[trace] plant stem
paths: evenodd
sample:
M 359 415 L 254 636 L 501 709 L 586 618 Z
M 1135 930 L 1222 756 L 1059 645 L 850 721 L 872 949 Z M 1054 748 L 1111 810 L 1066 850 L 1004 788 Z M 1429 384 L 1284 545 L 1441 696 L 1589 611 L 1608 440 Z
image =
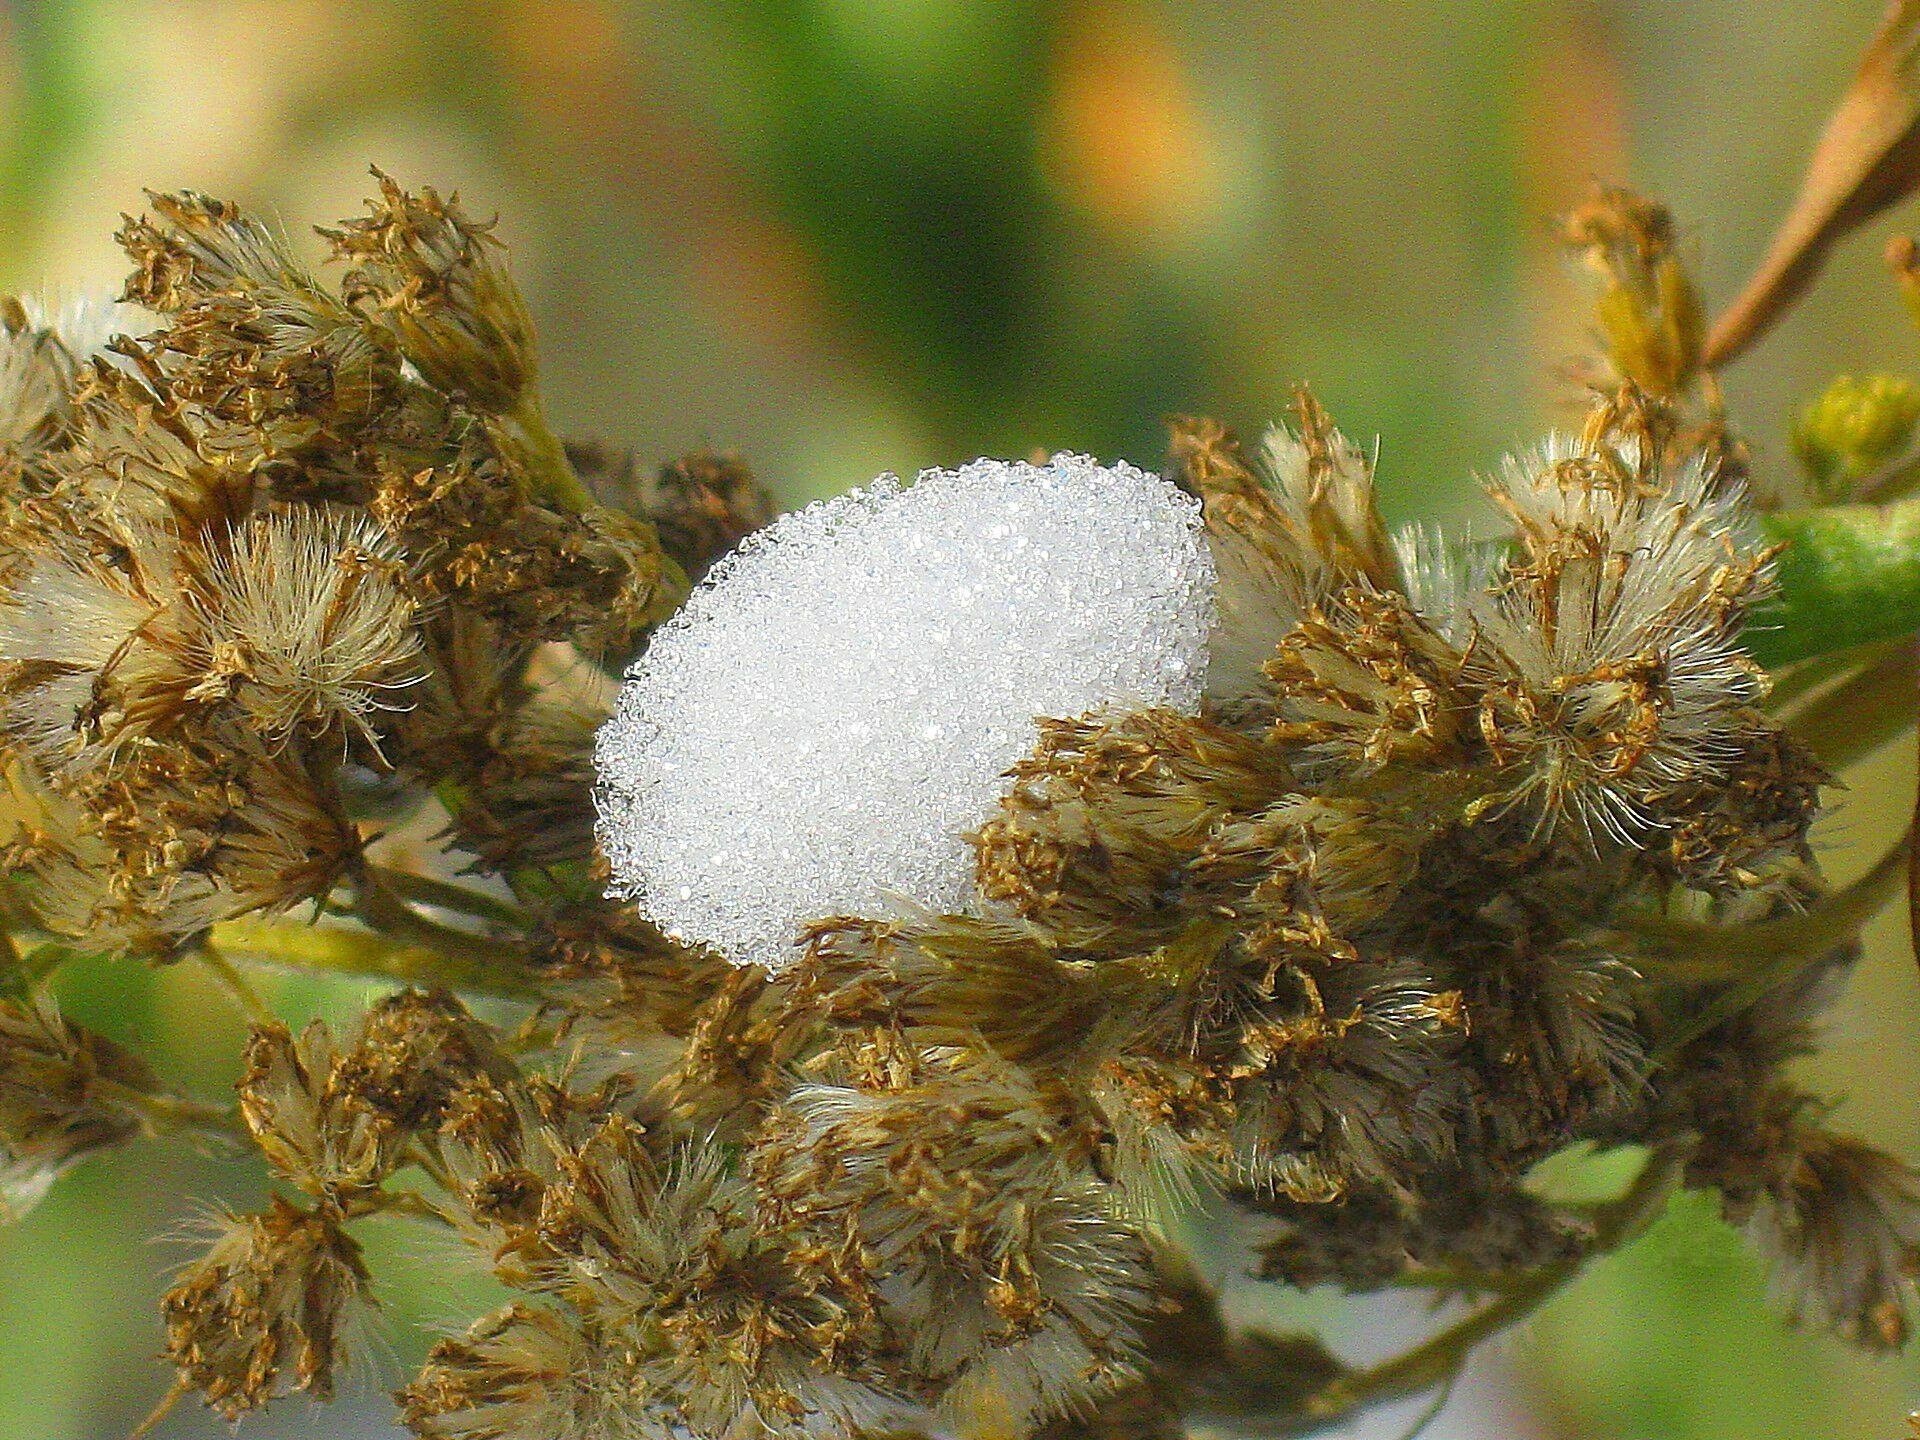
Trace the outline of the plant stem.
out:
M 1811 748 L 1824 765 L 1835 772 L 1870 755 L 1914 724 L 1913 699 L 1920 681 L 1920 661 L 1911 645 L 1902 644 L 1841 682 L 1810 698 L 1788 718 L 1787 729 Z
M 522 392 L 514 412 L 496 422 L 511 441 L 532 482 L 536 497 L 568 513 L 582 514 L 597 504 L 565 454 L 564 446 L 546 422 L 535 391 L 530 384 Z
M 376 1203 L 379 1211 L 429 1222 L 452 1229 L 457 1227 L 453 1218 L 446 1210 L 415 1190 L 380 1190 Z
M 27 998 L 36 989 L 40 978 L 31 968 L 15 937 L 10 932 L 0 931 L 0 995 L 16 998 Z
M 210 941 L 203 939 L 193 953 L 219 981 L 247 1017 L 256 1024 L 272 1021 L 277 1018 L 254 987 Z
M 1881 644 L 1854 651 L 1838 651 L 1791 664 L 1772 677 L 1772 685 L 1762 706 L 1768 714 L 1791 725 L 1793 718 L 1837 680 L 1859 672 L 1884 657 L 1890 647 Z
M 214 926 L 213 939 L 229 955 L 289 970 L 330 973 L 527 1002 L 538 1002 L 541 992 L 532 974 L 504 947 L 485 957 L 452 954 L 424 945 L 404 942 L 386 935 L 332 926 L 293 925 L 241 920 Z
M 1583 1255 L 1543 1267 L 1516 1281 L 1506 1293 L 1416 1347 L 1383 1363 L 1337 1377 L 1312 1397 L 1298 1423 L 1260 1433 L 1289 1436 L 1323 1428 L 1370 1406 L 1415 1395 L 1453 1379 L 1478 1344 L 1528 1317 L 1578 1275 L 1591 1259 L 1610 1253 L 1644 1233 L 1663 1214 L 1668 1199 L 1679 1184 L 1693 1146 L 1689 1143 L 1656 1148 L 1629 1189 L 1597 1215 L 1592 1243 Z
M 1910 455 L 1896 460 L 1863 478 L 1856 488 L 1856 498 L 1863 502 L 1883 503 L 1907 497 L 1920 483 L 1920 456 Z
M 1654 917 L 1628 924 L 1621 936 L 1643 961 L 1650 980 L 1692 984 L 1765 979 L 1770 987 L 1800 967 L 1823 958 L 1833 947 L 1849 941 L 1890 902 L 1905 876 L 1913 834 L 1910 829 L 1858 879 L 1830 894 L 1801 914 L 1751 925 L 1726 926 Z
M 81 954 L 69 941 L 59 938 L 50 938 L 30 930 L 7 937 L 16 957 L 0 967 L 0 992 L 20 996 L 29 995 L 39 988 L 61 965 Z M 30 947 L 22 950 L 19 943 L 23 940 L 32 940 Z
M 353 877 L 355 915 L 367 926 L 390 937 L 440 952 L 453 960 L 491 965 L 504 955 L 516 954 L 517 947 L 510 941 L 496 941 L 434 921 L 416 911 L 387 885 L 383 873 L 374 867 L 362 865 Z
M 521 930 L 528 928 L 531 919 L 524 910 L 510 902 L 471 888 L 415 872 L 370 864 L 366 870 L 389 890 L 407 900 Z
M 102 1098 L 139 1115 L 147 1130 L 154 1135 L 190 1134 L 225 1145 L 246 1144 L 251 1137 L 235 1108 L 197 1101 L 171 1094 L 147 1091 L 96 1075 L 91 1083 Z
M 1504 1294 L 1527 1282 L 1528 1277 L 1506 1273 L 1437 1267 L 1403 1271 L 1389 1282 L 1395 1288 L 1455 1294 L 1469 1296 L 1477 1293 Z
M 1747 927 L 1718 927 L 1669 921 L 1652 922 L 1621 937 L 1631 946 L 1637 936 L 1650 978 L 1679 985 L 1724 987 L 1701 994 L 1682 990 L 1686 1009 L 1648 1057 L 1654 1064 L 1664 1064 L 1699 1037 L 1735 1017 L 1804 970 L 1831 957 L 1836 947 L 1856 938 L 1861 928 L 1884 908 L 1908 877 L 1915 832 L 1911 827 L 1866 874 L 1801 915 Z

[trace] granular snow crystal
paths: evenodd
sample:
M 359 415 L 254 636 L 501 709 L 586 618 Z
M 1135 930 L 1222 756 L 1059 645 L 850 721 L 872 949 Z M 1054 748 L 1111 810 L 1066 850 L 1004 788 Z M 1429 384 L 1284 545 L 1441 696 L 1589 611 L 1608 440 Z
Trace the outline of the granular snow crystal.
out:
M 614 888 L 675 938 L 709 945 L 737 964 L 790 964 L 799 927 L 827 915 L 884 913 L 901 899 L 945 913 L 974 907 L 969 832 L 991 818 L 1011 767 L 1035 744 L 1035 717 L 1076 715 L 1105 706 L 1198 708 L 1214 612 L 1214 574 L 1196 503 L 1167 482 L 1132 467 L 1063 454 L 1044 466 L 981 459 L 955 471 L 927 471 L 909 488 L 891 478 L 781 518 L 720 563 L 634 666 L 598 745 L 600 838 L 613 870 Z

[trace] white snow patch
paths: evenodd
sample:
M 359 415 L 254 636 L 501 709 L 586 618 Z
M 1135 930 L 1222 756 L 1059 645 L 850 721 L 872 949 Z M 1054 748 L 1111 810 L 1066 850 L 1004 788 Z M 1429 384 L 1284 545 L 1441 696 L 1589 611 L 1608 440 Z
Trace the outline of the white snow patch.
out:
M 634 666 L 598 745 L 600 837 L 621 895 L 678 939 L 710 945 L 737 964 L 790 964 L 799 926 L 827 915 L 884 913 L 897 896 L 943 913 L 973 908 L 972 854 L 964 836 L 992 816 L 1009 768 L 1035 744 L 1035 716 L 1072 716 L 1103 707 L 1198 709 L 1214 615 L 1214 571 L 1195 502 L 1166 481 L 1131 467 L 1062 454 L 1045 466 L 980 459 L 956 471 L 929 471 L 904 489 L 894 477 L 781 518 L 720 563 Z

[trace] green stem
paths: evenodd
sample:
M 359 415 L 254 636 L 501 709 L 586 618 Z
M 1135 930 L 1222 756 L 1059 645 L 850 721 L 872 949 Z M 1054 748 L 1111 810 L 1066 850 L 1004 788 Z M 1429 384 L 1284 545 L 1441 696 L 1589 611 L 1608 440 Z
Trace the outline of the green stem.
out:
M 214 926 L 213 939 L 224 952 L 236 958 L 269 964 L 281 969 L 335 974 L 535 1003 L 542 995 L 535 977 L 507 950 L 498 950 L 489 958 L 455 955 L 424 945 L 407 943 L 387 935 L 331 926 L 314 926 L 239 920 Z
M 381 1190 L 375 1203 L 379 1211 L 433 1223 L 451 1229 L 458 1229 L 457 1224 L 449 1212 L 425 1196 L 410 1189 Z
M 23 953 L 16 938 L 9 932 L 0 932 L 0 995 L 20 999 L 30 996 L 44 977 L 29 968 L 28 956 Z
M 1681 1181 L 1691 1145 L 1670 1145 L 1655 1150 L 1629 1189 L 1597 1216 L 1592 1243 L 1582 1255 L 1544 1267 L 1516 1282 L 1509 1291 L 1413 1349 L 1372 1367 L 1350 1372 L 1332 1381 L 1309 1401 L 1302 1422 L 1248 1434 L 1290 1435 L 1323 1428 L 1371 1406 L 1420 1394 L 1455 1377 L 1472 1351 L 1485 1340 L 1527 1318 L 1581 1273 L 1588 1261 L 1615 1250 L 1644 1233 L 1663 1214 L 1669 1198 Z
M 1910 455 L 1892 462 L 1862 479 L 1856 487 L 1857 498 L 1863 502 L 1884 503 L 1907 497 L 1920 485 L 1920 457 Z
M 156 1135 L 190 1134 L 225 1145 L 249 1143 L 250 1135 L 237 1110 L 170 1094 L 147 1091 L 96 1075 L 91 1083 L 100 1098 L 138 1115 L 149 1133 Z
M 366 868 L 381 884 L 404 899 L 520 930 L 528 928 L 531 919 L 523 909 L 507 901 L 474 889 L 410 871 L 370 865 Z
M 1853 651 L 1839 651 L 1790 664 L 1771 677 L 1772 685 L 1763 703 L 1768 715 L 1788 720 L 1809 702 L 1808 697 L 1816 696 L 1840 677 L 1852 674 L 1883 657 L 1889 648 L 1885 643 Z
M 526 469 L 537 498 L 568 513 L 581 514 L 593 508 L 597 503 L 567 458 L 564 446 L 545 421 L 536 393 L 530 384 L 523 391 L 515 411 L 496 422 Z
M 277 1018 L 272 1010 L 243 974 L 208 940 L 202 939 L 193 953 L 214 976 L 248 1018 L 256 1024 L 270 1022 Z
M 0 974 L 0 993 L 31 994 L 49 979 L 67 961 L 84 958 L 88 954 L 70 941 L 59 937 L 45 937 L 41 933 L 28 932 L 12 937 L 20 959 L 10 974 Z M 24 951 L 18 950 L 18 941 L 30 938 L 34 943 Z
M 504 956 L 517 955 L 517 948 L 511 941 L 496 941 L 434 921 L 416 911 L 386 884 L 383 872 L 363 864 L 353 876 L 354 912 L 368 927 L 390 937 L 436 951 L 455 961 L 492 966 Z
M 1906 878 L 1914 837 L 1912 828 L 1864 875 L 1802 915 L 1746 927 L 1714 927 L 1667 921 L 1650 922 L 1623 937 L 1623 948 L 1633 954 L 1652 979 L 1680 986 L 1722 986 L 1716 991 L 1678 990 L 1687 1007 L 1649 1056 L 1655 1064 L 1665 1064 L 1695 1040 L 1731 1020 L 1810 966 L 1830 957 L 1836 947 L 1856 937 L 1863 926 L 1883 909 Z
M 1620 937 L 1624 947 L 1653 981 L 1696 984 L 1783 979 L 1778 967 L 1796 967 L 1815 962 L 1851 939 L 1890 902 L 1905 878 L 1913 835 L 1909 830 L 1860 877 L 1797 915 L 1751 925 L 1728 926 L 1652 917 L 1628 923 Z
M 1477 1294 L 1506 1294 L 1526 1283 L 1531 1277 L 1526 1275 L 1441 1267 L 1429 1267 L 1401 1272 L 1389 1282 L 1395 1288 L 1436 1292 L 1465 1296 Z

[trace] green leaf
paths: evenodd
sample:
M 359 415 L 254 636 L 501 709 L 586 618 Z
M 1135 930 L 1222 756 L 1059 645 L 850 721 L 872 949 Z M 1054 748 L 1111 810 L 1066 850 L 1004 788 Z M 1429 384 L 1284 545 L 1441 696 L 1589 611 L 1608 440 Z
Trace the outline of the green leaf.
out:
M 1870 643 L 1920 632 L 1920 497 L 1889 505 L 1854 505 L 1772 513 L 1761 518 L 1768 539 L 1785 546 L 1778 562 L 1779 595 L 1750 620 L 1744 640 L 1754 658 L 1769 668 Z

